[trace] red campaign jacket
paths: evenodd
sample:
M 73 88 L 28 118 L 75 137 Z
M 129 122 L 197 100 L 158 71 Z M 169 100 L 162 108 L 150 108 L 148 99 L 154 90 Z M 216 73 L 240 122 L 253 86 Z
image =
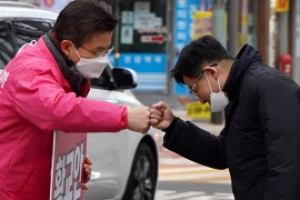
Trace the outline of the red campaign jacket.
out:
M 0 169 L 0 200 L 45 200 L 49 199 L 50 189 L 50 177 L 52 150 L 53 130 L 60 130 L 66 132 L 116 132 L 121 130 L 127 128 L 127 108 L 106 102 L 79 97 L 72 91 L 68 83 L 64 78 L 59 68 L 52 55 L 41 37 L 35 46 L 28 45 L 9 63 L 0 75 Z M 89 83 L 87 82 L 82 88 L 82 96 L 86 96 L 89 90 Z

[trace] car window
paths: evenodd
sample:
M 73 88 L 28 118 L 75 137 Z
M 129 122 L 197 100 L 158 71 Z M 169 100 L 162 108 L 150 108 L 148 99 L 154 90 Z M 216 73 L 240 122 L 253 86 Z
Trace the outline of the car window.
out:
M 14 56 L 15 52 L 12 42 L 11 34 L 9 25 L 6 21 L 2 20 L 0 20 L 0 69 L 3 69 L 13 56 Z
M 11 23 L 15 38 L 15 44 L 17 49 L 19 49 L 23 44 L 31 42 L 33 40 L 38 40 L 40 36 L 52 29 L 52 23 L 51 21 L 33 20 L 13 20 Z
M 110 67 L 108 66 L 107 66 L 100 77 L 98 78 L 90 79 L 91 87 L 104 89 L 107 90 L 111 90 L 115 88 L 114 83 L 112 76 Z
M 55 21 L 47 20 L 23 19 L 0 19 L 0 69 L 3 69 L 8 62 L 14 57 L 19 48 L 21 48 L 25 43 L 29 43 L 33 40 L 37 40 L 45 33 L 52 29 L 54 22 Z

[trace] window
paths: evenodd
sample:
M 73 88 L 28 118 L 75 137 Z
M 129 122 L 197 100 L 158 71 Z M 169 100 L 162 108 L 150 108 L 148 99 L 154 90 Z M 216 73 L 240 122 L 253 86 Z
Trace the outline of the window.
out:
M 5 21 L 4 20 L 0 20 L 0 69 L 3 69 L 5 66 L 11 59 L 14 55 L 14 50 L 15 52 L 11 39 L 12 39 L 11 36 L 9 24 Z
M 107 90 L 111 90 L 115 88 L 115 87 L 111 72 L 111 67 L 108 65 L 103 72 L 99 78 L 96 78 L 90 79 L 91 87 L 104 89 Z
M 29 43 L 33 40 L 37 40 L 45 33 L 52 29 L 54 22 L 49 20 L 19 19 L 8 19 L 4 20 L 0 20 L 0 69 L 3 69 L 8 62 L 13 58 L 20 47 L 25 43 Z
M 41 36 L 42 35 L 52 29 L 52 24 L 50 21 L 32 20 L 15 20 L 11 22 L 13 31 L 15 36 L 15 44 L 17 49 L 19 49 L 23 44 L 31 42 L 33 40 L 38 40 Z

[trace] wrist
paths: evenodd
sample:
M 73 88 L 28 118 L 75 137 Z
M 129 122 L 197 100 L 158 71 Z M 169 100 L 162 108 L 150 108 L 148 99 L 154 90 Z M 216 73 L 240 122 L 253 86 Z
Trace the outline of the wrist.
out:
M 126 129 L 128 127 L 128 123 L 129 119 L 128 114 L 129 110 L 127 106 L 121 106 L 121 123 L 122 129 Z
M 179 118 L 175 116 L 173 116 L 173 119 L 170 124 L 167 128 L 162 130 L 162 131 L 167 132 L 172 132 L 174 129 Z

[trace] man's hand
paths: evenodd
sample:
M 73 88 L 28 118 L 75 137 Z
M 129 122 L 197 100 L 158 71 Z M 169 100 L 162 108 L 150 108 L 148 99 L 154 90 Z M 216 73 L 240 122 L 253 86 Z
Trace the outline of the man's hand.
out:
M 158 129 L 161 130 L 168 128 L 174 119 L 175 117 L 171 109 L 168 104 L 165 103 L 161 101 L 157 103 L 152 105 L 151 113 L 150 122 L 153 127 Z
M 140 106 L 138 107 L 128 109 L 127 113 L 128 121 L 128 127 L 126 127 L 130 130 L 139 132 L 143 133 L 147 133 L 150 127 L 150 107 Z
M 84 184 L 86 183 L 90 180 L 91 176 L 92 168 L 92 163 L 88 156 L 87 155 L 84 159 L 83 166 L 83 178 L 82 183 L 83 181 L 82 187 L 81 185 L 82 190 L 88 190 L 88 187 Z

